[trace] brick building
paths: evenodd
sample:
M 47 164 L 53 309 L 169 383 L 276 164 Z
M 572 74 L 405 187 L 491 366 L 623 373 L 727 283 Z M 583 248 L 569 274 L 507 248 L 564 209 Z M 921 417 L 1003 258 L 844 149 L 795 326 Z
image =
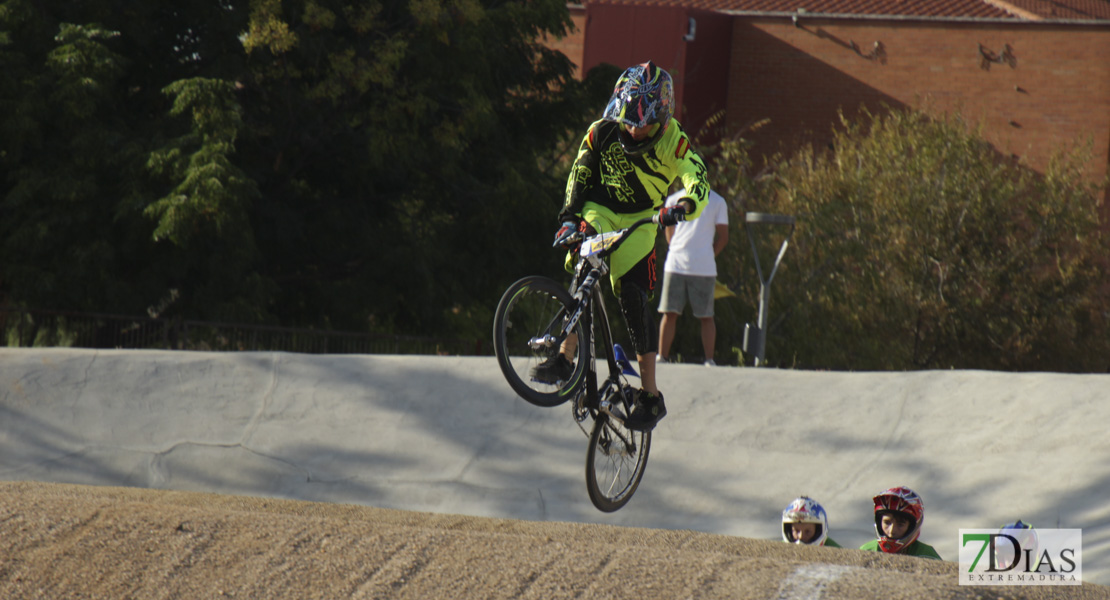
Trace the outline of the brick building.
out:
M 967 118 L 983 123 L 986 137 L 1002 155 L 1021 159 L 1031 168 L 1042 173 L 1052 151 L 1076 142 L 1091 141 L 1095 156 L 1088 170 L 1096 178 L 1110 172 L 1110 0 L 748 0 L 593 0 L 569 8 L 577 30 L 565 39 L 552 43 L 585 71 L 604 62 L 624 67 L 649 58 L 675 75 L 678 116 L 688 131 L 696 132 L 708 117 L 724 109 L 725 122 L 733 129 L 767 118 L 770 123 L 747 135 L 762 154 L 828 138 L 839 110 L 851 115 L 863 107 L 880 112 L 883 106 L 918 108 L 933 112 L 957 109 Z

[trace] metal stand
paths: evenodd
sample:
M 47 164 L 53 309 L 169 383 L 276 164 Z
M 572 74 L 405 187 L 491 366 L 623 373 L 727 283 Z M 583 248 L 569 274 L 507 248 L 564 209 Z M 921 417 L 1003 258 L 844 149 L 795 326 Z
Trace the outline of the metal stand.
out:
M 795 228 L 796 221 L 794 216 L 748 212 L 745 216 L 745 224 L 756 265 L 757 273 L 760 279 L 760 295 L 757 322 L 754 328 L 750 323 L 745 324 L 743 351 L 754 355 L 754 366 L 758 367 L 765 363 L 766 336 L 767 324 L 767 313 L 770 296 L 770 285 L 781 262 Z M 790 229 L 783 241 L 768 277 L 764 279 L 763 272 L 753 234 L 753 224 L 789 225 Z

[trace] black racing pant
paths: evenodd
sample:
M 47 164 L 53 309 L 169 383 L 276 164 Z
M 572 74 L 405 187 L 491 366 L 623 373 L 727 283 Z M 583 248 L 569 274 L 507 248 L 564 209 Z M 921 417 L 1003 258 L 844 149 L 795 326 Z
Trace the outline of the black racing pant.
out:
M 653 311 L 650 304 L 654 294 L 657 279 L 656 253 L 654 247 L 651 252 L 637 263 L 618 280 L 617 288 L 614 292 L 618 299 L 628 331 L 637 355 L 653 353 L 658 352 L 658 329 L 655 324 Z

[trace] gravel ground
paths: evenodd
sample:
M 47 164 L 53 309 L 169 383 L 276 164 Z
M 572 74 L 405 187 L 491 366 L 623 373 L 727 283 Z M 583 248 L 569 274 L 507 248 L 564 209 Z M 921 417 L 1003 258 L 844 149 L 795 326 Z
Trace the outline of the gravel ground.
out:
M 655 530 L 554 522 L 535 522 L 399 511 L 359 506 L 189 492 L 0 481 L 0 598 L 193 599 L 218 598 L 300 599 L 395 598 L 536 599 L 569 598 L 824 599 L 1013 598 L 1017 599 L 1110 598 L 1110 588 L 1087 584 L 1080 587 L 962 587 L 957 584 L 957 564 L 847 550 L 797 547 L 777 542 L 672 530 Z

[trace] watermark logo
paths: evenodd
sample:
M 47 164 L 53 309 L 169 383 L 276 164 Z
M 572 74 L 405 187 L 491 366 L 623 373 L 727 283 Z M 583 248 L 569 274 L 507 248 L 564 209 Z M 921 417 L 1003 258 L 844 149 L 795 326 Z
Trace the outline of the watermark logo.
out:
M 1003 529 L 959 529 L 959 585 L 1080 585 L 1082 581 L 1082 538 L 1080 529 L 1027 529 L 1023 530 Z

